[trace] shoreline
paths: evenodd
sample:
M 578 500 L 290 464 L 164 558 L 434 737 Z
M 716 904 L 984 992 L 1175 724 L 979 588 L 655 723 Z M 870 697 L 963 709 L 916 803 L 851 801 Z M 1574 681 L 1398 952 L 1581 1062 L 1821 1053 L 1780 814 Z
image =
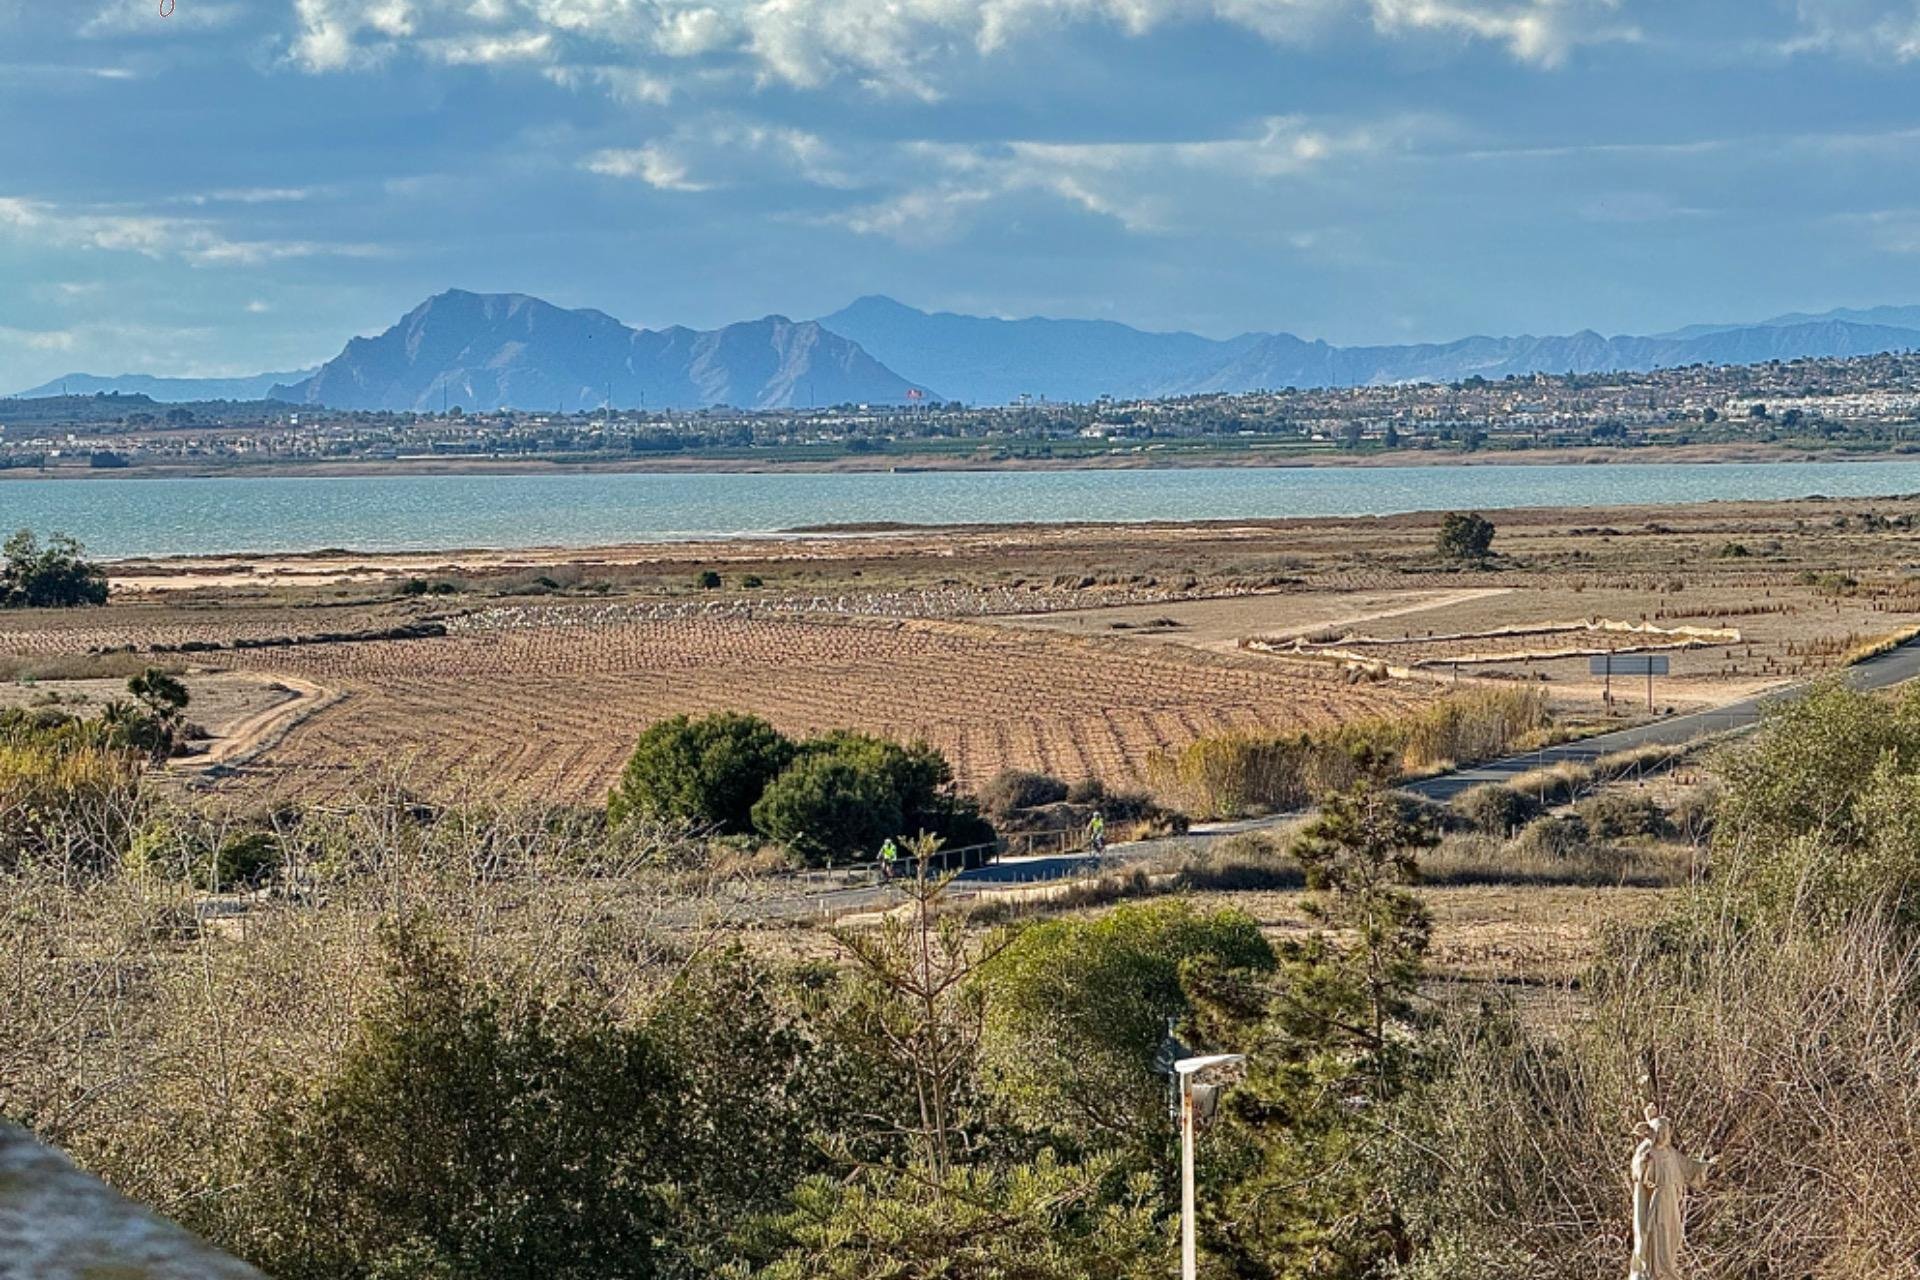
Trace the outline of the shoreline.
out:
M 1194 454 L 1123 452 L 1059 458 L 987 458 L 941 454 L 845 455 L 816 459 L 713 458 L 695 455 L 579 462 L 495 457 L 464 457 L 214 466 L 163 463 L 99 469 L 86 465 L 0 469 L 0 482 L 62 480 L 312 479 L 444 476 L 526 476 L 596 474 L 836 474 L 1057 472 L 1061 471 L 1370 468 L 1706 464 L 1839 463 L 1920 461 L 1920 451 L 1817 449 L 1796 445 L 1708 444 L 1478 451 L 1403 450 L 1369 453 L 1249 451 Z
M 933 546 L 943 552 L 1049 546 L 1082 549 L 1123 544 L 1174 544 L 1191 533 L 1252 542 L 1277 534 L 1346 529 L 1384 530 L 1437 527 L 1444 510 L 1370 515 L 1324 515 L 1174 520 L 927 524 L 852 522 L 729 535 L 615 542 L 402 549 L 331 547 L 299 551 L 245 550 L 101 558 L 114 582 L 139 593 L 194 587 L 378 581 L 425 574 L 529 570 L 563 564 L 604 568 L 719 565 L 770 562 L 803 563 L 860 554 L 862 546 L 874 554 L 913 554 Z M 1738 519 L 1802 517 L 1870 500 L 1814 495 L 1805 497 L 1577 506 L 1542 506 L 1489 509 L 1496 522 L 1515 527 L 1600 524 L 1720 523 Z M 1878 501 L 1914 501 L 1920 494 L 1882 496 Z

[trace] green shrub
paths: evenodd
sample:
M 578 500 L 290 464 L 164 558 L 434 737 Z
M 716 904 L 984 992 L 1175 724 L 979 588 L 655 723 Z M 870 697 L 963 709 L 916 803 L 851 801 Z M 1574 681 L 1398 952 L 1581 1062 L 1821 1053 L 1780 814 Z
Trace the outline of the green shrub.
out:
M 811 753 L 802 756 L 776 778 L 752 807 L 753 826 L 763 834 L 787 847 L 809 864 L 824 865 L 838 861 L 859 861 L 875 857 L 883 841 L 905 835 L 906 820 L 898 792 L 886 774 L 834 753 Z
M 752 810 L 770 782 L 793 760 L 797 748 L 765 721 L 747 715 L 720 713 L 697 719 L 681 716 L 659 722 L 643 732 L 608 800 L 608 819 L 616 827 L 636 816 L 714 826 L 725 832 L 743 833 L 752 829 Z
M 1484 560 L 1489 554 L 1496 530 L 1492 522 L 1476 512 L 1467 513 L 1451 512 L 1444 517 L 1436 539 L 1436 549 L 1445 558 L 1465 560 Z
M 925 833 L 938 837 L 945 848 L 959 848 L 992 842 L 995 831 L 972 804 L 953 793 L 951 767 L 937 750 L 920 742 L 910 746 L 846 731 L 836 731 L 800 744 L 796 759 L 769 785 L 752 809 L 753 828 L 815 865 L 872 859 L 883 841 Z
M 1101 1140 L 1131 1145 L 1160 1130 L 1165 1112 L 1165 1081 L 1154 1068 L 1170 1020 L 1186 1016 L 1190 1002 L 1182 980 L 1182 967 L 1203 957 L 1226 969 L 1262 971 L 1273 967 L 1273 953 L 1252 918 L 1238 911 L 1202 913 L 1185 903 L 1121 906 L 1095 920 L 1052 920 L 1027 927 L 980 971 L 986 994 L 985 1071 L 990 1093 L 1023 1123 L 1069 1142 Z
M 84 559 L 84 546 L 64 534 L 54 533 L 43 547 L 31 529 L 21 529 L 0 544 L 0 608 L 98 606 L 106 603 L 109 587 L 103 568 Z
M 218 893 L 255 888 L 266 882 L 282 860 L 281 842 L 268 831 L 213 831 L 165 818 L 146 823 L 132 838 L 123 864 L 130 871 L 183 883 L 201 891 Z
M 1827 924 L 1887 900 L 1920 917 L 1920 691 L 1908 690 L 1895 699 L 1869 696 L 1834 680 L 1769 709 L 1760 732 L 1720 762 L 1722 789 L 1715 813 L 1712 847 L 1713 884 L 1736 913 L 1783 927 L 1798 920 Z
M 1589 838 L 1596 840 L 1615 840 L 1659 836 L 1667 830 L 1666 815 L 1658 804 L 1649 797 L 1618 792 L 1603 792 L 1579 803 L 1574 812 Z
M 962 848 L 995 840 L 992 826 L 969 801 L 952 792 L 952 773 L 942 753 L 920 742 L 908 747 L 859 733 L 836 731 L 800 744 L 798 757 L 768 785 L 753 808 L 753 826 L 759 834 L 786 846 L 811 865 L 872 861 L 883 841 L 925 833 L 938 837 L 945 848 Z
M 1533 797 L 1501 784 L 1487 784 L 1471 788 L 1459 794 L 1451 803 L 1451 809 L 1475 830 L 1483 834 L 1504 837 L 1509 836 L 1538 814 L 1539 806 Z
M 388 984 L 336 1068 L 284 1116 L 277 1151 L 256 1170 L 254 1191 L 265 1217 L 255 1259 L 282 1280 L 328 1280 L 347 1275 L 594 1279 L 606 1275 L 651 1275 L 665 1212 L 654 1184 L 673 1153 L 672 1067 L 641 1032 L 622 1028 L 578 1003 L 504 1002 L 464 973 L 448 951 L 404 927 L 387 933 Z

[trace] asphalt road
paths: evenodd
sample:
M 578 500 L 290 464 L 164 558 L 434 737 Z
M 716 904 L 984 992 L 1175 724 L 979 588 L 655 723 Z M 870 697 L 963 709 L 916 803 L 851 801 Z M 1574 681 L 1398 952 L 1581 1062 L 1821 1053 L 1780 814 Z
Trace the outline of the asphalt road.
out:
M 1758 724 L 1765 705 L 1799 697 L 1809 686 L 1801 685 L 1775 690 L 1713 709 L 1665 718 L 1634 727 L 1562 744 L 1406 784 L 1402 790 L 1442 802 L 1476 785 L 1506 781 L 1523 772 L 1560 763 L 1590 763 L 1599 757 L 1650 746 L 1675 746 L 1723 733 L 1747 729 Z M 1843 677 L 1857 689 L 1886 688 L 1920 676 L 1920 639 L 1848 668 Z
M 1474 786 L 1507 781 L 1532 770 L 1561 763 L 1588 764 L 1603 756 L 1650 746 L 1675 746 L 1756 726 L 1766 705 L 1800 696 L 1808 686 L 1799 684 L 1703 711 L 1674 716 L 1403 784 L 1402 791 L 1443 802 Z M 1011 884 L 1060 880 L 1085 874 L 1098 864 L 1083 854 L 1006 858 L 961 874 L 952 891 L 963 897 Z M 859 911 L 891 900 L 892 892 L 885 884 L 805 889 L 790 896 L 780 895 L 751 904 L 748 913 L 763 918 L 788 918 Z M 1301 818 L 1302 813 L 1286 813 L 1238 821 L 1195 825 L 1186 836 L 1110 845 L 1103 863 L 1118 867 L 1181 846 L 1190 847 L 1244 832 L 1273 828 Z M 1920 638 L 1847 669 L 1843 677 L 1857 689 L 1883 689 L 1920 677 Z

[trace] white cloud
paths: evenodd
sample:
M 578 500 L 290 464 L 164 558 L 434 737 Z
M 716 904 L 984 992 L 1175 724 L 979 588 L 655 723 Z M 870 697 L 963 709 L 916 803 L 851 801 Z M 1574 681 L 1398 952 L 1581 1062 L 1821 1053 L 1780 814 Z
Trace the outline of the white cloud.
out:
M 856 185 L 840 152 L 819 136 L 800 129 L 749 121 L 719 119 L 681 126 L 670 135 L 636 148 L 602 150 L 588 156 L 581 167 L 604 176 L 640 179 L 659 189 L 692 192 L 751 183 L 763 185 L 773 178 L 786 177 L 814 186 L 845 189 Z
M 298 187 L 294 188 L 229 188 L 175 197 L 172 202 L 201 206 L 220 203 L 247 205 L 304 202 L 312 199 L 329 189 L 320 187 Z
M 148 39 L 158 36 L 224 28 L 243 16 L 244 7 L 236 3 L 224 3 L 219 0 L 185 0 L 172 6 L 172 13 L 162 18 L 157 0 L 107 0 L 78 30 L 85 39 L 136 36 Z
M 890 198 L 856 207 L 823 220 L 862 235 L 880 236 L 909 247 L 931 247 L 951 241 L 965 229 L 973 211 L 996 198 L 997 192 L 978 187 L 947 186 L 937 189 L 913 189 Z
M 80 334 L 75 330 L 39 331 L 0 326 L 0 344 L 11 345 L 38 352 L 70 351 L 78 347 Z
M 1920 57 L 1920 0 L 1795 0 L 1794 11 L 1799 24 L 1795 35 L 1779 46 L 1785 53 L 1828 53 L 1875 62 L 1911 62 Z
M 376 246 L 293 240 L 253 240 L 233 238 L 204 220 L 71 210 L 45 202 L 13 197 L 0 197 L 0 234 L 8 233 L 45 247 L 132 253 L 155 259 L 177 259 L 193 265 L 256 265 L 271 261 L 320 256 L 378 257 Z
M 1637 27 L 1615 21 L 1611 15 L 1617 3 L 1591 3 L 1586 0 L 1517 0 L 1511 3 L 1487 3 L 1480 0 L 1371 0 L 1374 24 L 1385 33 L 1407 30 L 1449 33 L 1504 45 L 1516 60 L 1545 67 L 1560 66 L 1574 47 L 1584 43 L 1637 40 L 1641 37 Z
M 1105 25 L 1137 38 L 1173 25 L 1209 21 L 1236 26 L 1275 43 L 1295 43 L 1324 35 L 1344 20 L 1358 20 L 1385 39 L 1427 34 L 1493 44 L 1523 63 L 1554 67 L 1582 44 L 1636 39 L 1638 31 L 1619 17 L 1617 0 L 736 0 L 722 5 L 695 0 L 294 0 L 298 29 L 289 49 L 294 63 L 312 72 L 326 72 L 378 65 L 404 48 L 442 63 L 533 64 L 577 83 L 599 82 L 618 92 L 613 67 L 636 73 L 654 101 L 656 82 L 674 79 L 670 66 L 721 64 L 761 81 L 812 89 L 846 79 L 889 93 L 937 98 L 946 66 L 956 59 L 994 55 L 1037 33 L 1084 24 Z
M 1920 254 L 1920 209 L 1889 209 L 1856 214 L 1838 215 L 1834 221 L 1882 252 L 1904 256 Z
M 662 52 L 677 57 L 690 57 L 716 52 L 724 48 L 735 36 L 737 24 L 714 8 L 700 6 L 675 9 L 665 14 L 653 41 Z
M 1136 234 L 1176 231 L 1197 203 L 1281 180 L 1299 178 L 1328 165 L 1394 147 L 1432 127 L 1422 120 L 1394 121 L 1368 127 L 1317 126 L 1297 117 L 1270 117 L 1242 136 L 1177 142 L 1068 143 L 1018 140 L 985 146 L 922 142 L 902 148 L 898 167 L 929 172 L 933 182 L 837 219 L 854 231 L 916 241 L 958 233 L 968 211 L 992 198 L 1037 193 L 1115 221 Z M 918 218 L 931 218 L 928 228 L 915 225 Z M 953 207 L 939 207 L 949 197 Z
M 637 148 L 602 150 L 589 157 L 584 166 L 588 171 L 605 176 L 624 178 L 637 178 L 658 189 L 683 192 L 697 192 L 709 189 L 708 185 L 691 179 L 684 161 L 659 147 L 650 145 Z
M 555 36 L 550 32 L 520 31 L 505 35 L 456 37 L 425 42 L 422 47 L 431 56 L 448 65 L 492 65 L 512 63 L 543 63 L 550 60 L 554 50 Z
M 1443 131 L 1442 123 L 1423 117 L 1398 118 L 1363 126 L 1282 116 L 1254 121 L 1246 131 L 1232 136 L 1168 142 L 1074 142 L 1016 139 L 991 143 L 829 141 L 803 130 L 728 117 L 692 122 L 636 147 L 598 150 L 581 159 L 580 168 L 606 177 L 641 181 L 661 191 L 696 193 L 750 185 L 765 191 L 787 184 L 860 195 L 838 212 L 789 214 L 917 246 L 954 239 L 991 202 L 1018 197 L 1061 203 L 1145 235 L 1173 232 L 1222 200 L 1244 204 L 1260 186 L 1302 179 L 1331 167 L 1399 148 Z

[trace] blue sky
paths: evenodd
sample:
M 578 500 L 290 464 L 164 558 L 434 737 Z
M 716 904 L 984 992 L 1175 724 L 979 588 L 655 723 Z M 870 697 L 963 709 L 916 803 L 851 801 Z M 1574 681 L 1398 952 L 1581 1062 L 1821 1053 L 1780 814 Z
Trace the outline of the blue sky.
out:
M 1920 0 L 489 0 L 180 0 L 164 20 L 152 0 L 0 0 L 0 392 L 68 371 L 240 374 L 314 363 L 444 287 L 525 291 L 646 326 L 827 313 L 864 292 L 977 313 L 1097 316 L 1211 334 L 1275 328 L 1342 342 L 1445 339 L 1476 332 L 1649 332 L 1689 323 L 1920 298 Z

